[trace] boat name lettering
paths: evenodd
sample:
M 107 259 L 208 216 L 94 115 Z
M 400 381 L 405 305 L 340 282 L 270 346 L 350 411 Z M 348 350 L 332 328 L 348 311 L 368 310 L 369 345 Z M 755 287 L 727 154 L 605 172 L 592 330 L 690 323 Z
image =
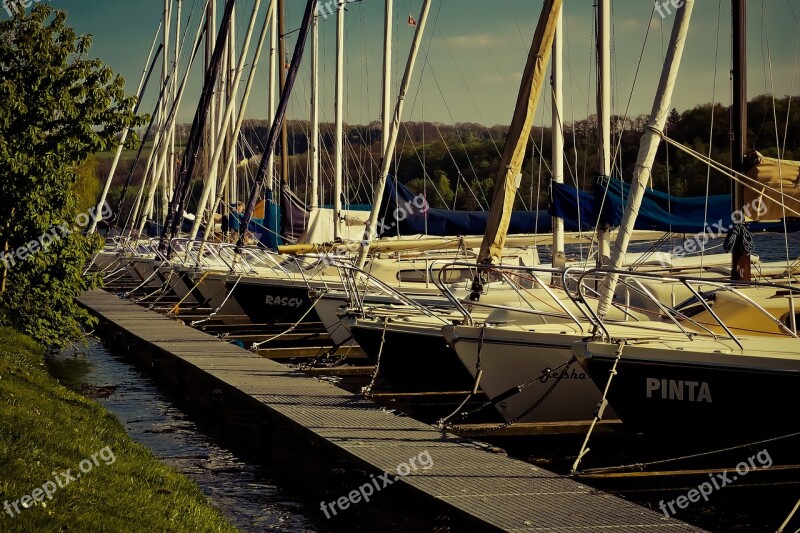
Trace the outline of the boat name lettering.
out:
M 297 298 L 281 297 L 277 296 L 267 295 L 265 302 L 267 305 L 271 305 L 287 307 L 299 307 L 302 303 L 302 298 Z
M 567 369 L 562 369 L 561 371 L 545 368 L 542 372 L 542 376 L 539 378 L 542 383 L 547 383 L 550 379 L 554 379 L 558 381 L 563 379 L 578 380 L 583 380 L 587 379 L 586 374 L 573 369 L 569 373 Z
M 712 403 L 712 399 L 708 383 L 704 382 L 650 378 L 646 378 L 646 398 L 652 398 L 659 397 L 665 400 L 676 400 L 683 401 Z

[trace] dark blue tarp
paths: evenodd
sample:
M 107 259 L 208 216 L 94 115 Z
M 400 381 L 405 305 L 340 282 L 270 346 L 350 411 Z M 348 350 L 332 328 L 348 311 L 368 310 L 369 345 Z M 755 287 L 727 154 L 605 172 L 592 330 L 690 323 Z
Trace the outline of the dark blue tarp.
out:
M 429 208 L 426 202 L 403 185 L 395 182 L 390 178 L 387 184 L 385 197 L 379 219 L 378 236 L 427 234 L 433 236 L 484 235 L 489 211 L 460 211 Z M 514 211 L 511 217 L 508 234 L 531 234 L 537 232 L 546 233 L 551 231 L 551 215 L 546 211 Z
M 729 224 L 731 217 L 731 195 L 715 195 L 706 197 L 677 197 L 647 188 L 635 225 L 635 229 L 683 233 L 701 233 L 707 224 L 711 225 L 721 220 Z M 553 215 L 563 218 L 567 227 L 577 227 L 579 212 L 582 229 L 587 230 L 593 228 L 598 219 L 598 213 L 602 205 L 603 215 L 600 221 L 616 226 L 620 224 L 630 187 L 629 183 L 624 183 L 616 179 L 611 179 L 606 196 L 603 203 L 604 185 L 600 182 L 596 183 L 592 194 L 578 190 L 566 184 L 553 184 L 553 190 L 551 211 Z
M 280 237 L 280 206 L 272 202 L 272 196 L 271 191 L 267 191 L 265 201 L 265 219 L 260 219 L 252 218 L 248 226 L 248 231 L 260 241 L 265 246 L 276 251 L 279 244 L 282 244 Z M 228 219 L 228 230 L 233 233 L 240 231 L 241 223 L 243 214 L 236 212 L 232 207 Z

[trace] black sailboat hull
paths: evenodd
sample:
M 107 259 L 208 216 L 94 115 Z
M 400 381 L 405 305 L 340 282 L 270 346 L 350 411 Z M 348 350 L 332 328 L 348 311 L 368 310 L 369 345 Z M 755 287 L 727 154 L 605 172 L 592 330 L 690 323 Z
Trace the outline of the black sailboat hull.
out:
M 377 322 L 369 325 L 355 324 L 349 326 L 352 335 L 369 359 L 372 364 L 376 364 L 380 352 L 380 374 L 393 390 L 440 392 L 468 390 L 472 388 L 473 380 L 437 329 L 432 331 L 438 334 L 427 335 L 417 332 L 409 332 L 394 328 L 390 323 L 385 332 L 385 338 L 382 324 Z
M 241 309 L 254 324 L 276 324 L 313 323 L 319 322 L 320 318 L 312 307 L 314 302 L 309 295 L 308 285 L 261 281 L 253 282 L 243 279 L 237 284 L 236 279 L 229 279 L 226 283 L 228 291 L 233 291 L 232 297 Z
M 649 433 L 669 435 L 674 438 L 717 439 L 751 441 L 755 438 L 785 435 L 800 430 L 800 419 L 794 411 L 800 400 L 800 370 L 782 359 L 778 365 L 770 365 L 768 360 L 760 361 L 760 365 L 731 364 L 725 361 L 736 356 L 720 356 L 717 362 L 654 358 L 622 355 L 608 393 L 609 402 L 626 426 Z M 615 359 L 614 355 L 593 353 L 590 348 L 581 359 L 581 363 L 601 390 L 605 387 Z

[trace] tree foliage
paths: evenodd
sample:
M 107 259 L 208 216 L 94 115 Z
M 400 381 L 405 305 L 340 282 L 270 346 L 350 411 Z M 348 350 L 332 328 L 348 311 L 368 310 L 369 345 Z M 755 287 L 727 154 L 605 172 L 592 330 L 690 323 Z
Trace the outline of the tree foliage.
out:
M 66 14 L 38 4 L 28 16 L 20 8 L 14 18 L 0 22 L 0 247 L 2 251 L 0 297 L 4 322 L 12 324 L 45 344 L 60 345 L 80 335 L 80 321 L 89 317 L 75 302 L 75 296 L 99 283 L 97 278 L 83 276 L 82 272 L 90 255 L 99 248 L 100 240 L 85 236 L 81 231 L 89 196 L 95 192 L 88 179 L 95 169 L 91 154 L 113 148 L 124 126 L 141 126 L 145 121 L 132 115 L 133 99 L 124 95 L 124 80 L 97 59 L 87 59 L 92 36 L 79 36 L 65 24 Z

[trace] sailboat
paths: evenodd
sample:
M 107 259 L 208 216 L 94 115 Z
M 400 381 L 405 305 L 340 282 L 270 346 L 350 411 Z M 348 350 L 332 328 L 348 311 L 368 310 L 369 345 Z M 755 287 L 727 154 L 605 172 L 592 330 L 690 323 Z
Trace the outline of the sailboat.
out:
M 725 292 L 738 292 L 733 288 L 720 288 L 711 296 L 699 294 L 684 306 L 693 305 L 697 311 L 691 317 L 714 322 L 717 328 L 702 336 L 690 334 L 683 340 L 664 339 L 650 340 L 610 335 L 603 325 L 603 311 L 618 280 L 633 274 L 619 272 L 613 263 L 604 280 L 595 338 L 574 343 L 573 350 L 593 380 L 607 391 L 607 398 L 627 426 L 655 433 L 671 434 L 672 438 L 715 439 L 739 443 L 758 438 L 782 436 L 797 430 L 797 418 L 782 416 L 782 409 L 800 399 L 800 349 L 794 304 L 799 290 L 791 284 L 751 284 L 749 252 L 745 240 L 746 230 L 739 229 L 732 257 L 734 287 L 743 284 L 742 292 L 760 295 L 764 304 L 769 300 L 777 304 L 771 310 L 747 298 L 750 308 L 743 316 L 734 316 L 740 326 L 735 329 L 728 325 L 730 298 L 721 298 Z M 745 1 L 733 0 L 734 104 L 733 171 L 744 171 L 747 148 L 746 112 Z M 786 218 L 786 211 L 796 205 L 793 195 L 775 195 L 763 194 L 775 212 Z M 760 315 L 775 328 L 766 335 L 741 335 L 735 331 L 755 327 L 753 317 Z M 624 218 L 628 228 L 636 217 L 638 205 L 635 199 L 627 206 Z M 741 209 L 744 201 L 744 181 L 737 184 L 735 208 Z M 615 244 L 615 258 L 624 252 L 627 244 L 622 233 Z M 776 161 L 777 168 L 793 168 L 797 163 Z M 767 189 L 768 177 L 761 192 Z M 787 274 L 791 275 L 791 266 L 787 266 Z M 788 311 L 784 316 L 777 309 Z

